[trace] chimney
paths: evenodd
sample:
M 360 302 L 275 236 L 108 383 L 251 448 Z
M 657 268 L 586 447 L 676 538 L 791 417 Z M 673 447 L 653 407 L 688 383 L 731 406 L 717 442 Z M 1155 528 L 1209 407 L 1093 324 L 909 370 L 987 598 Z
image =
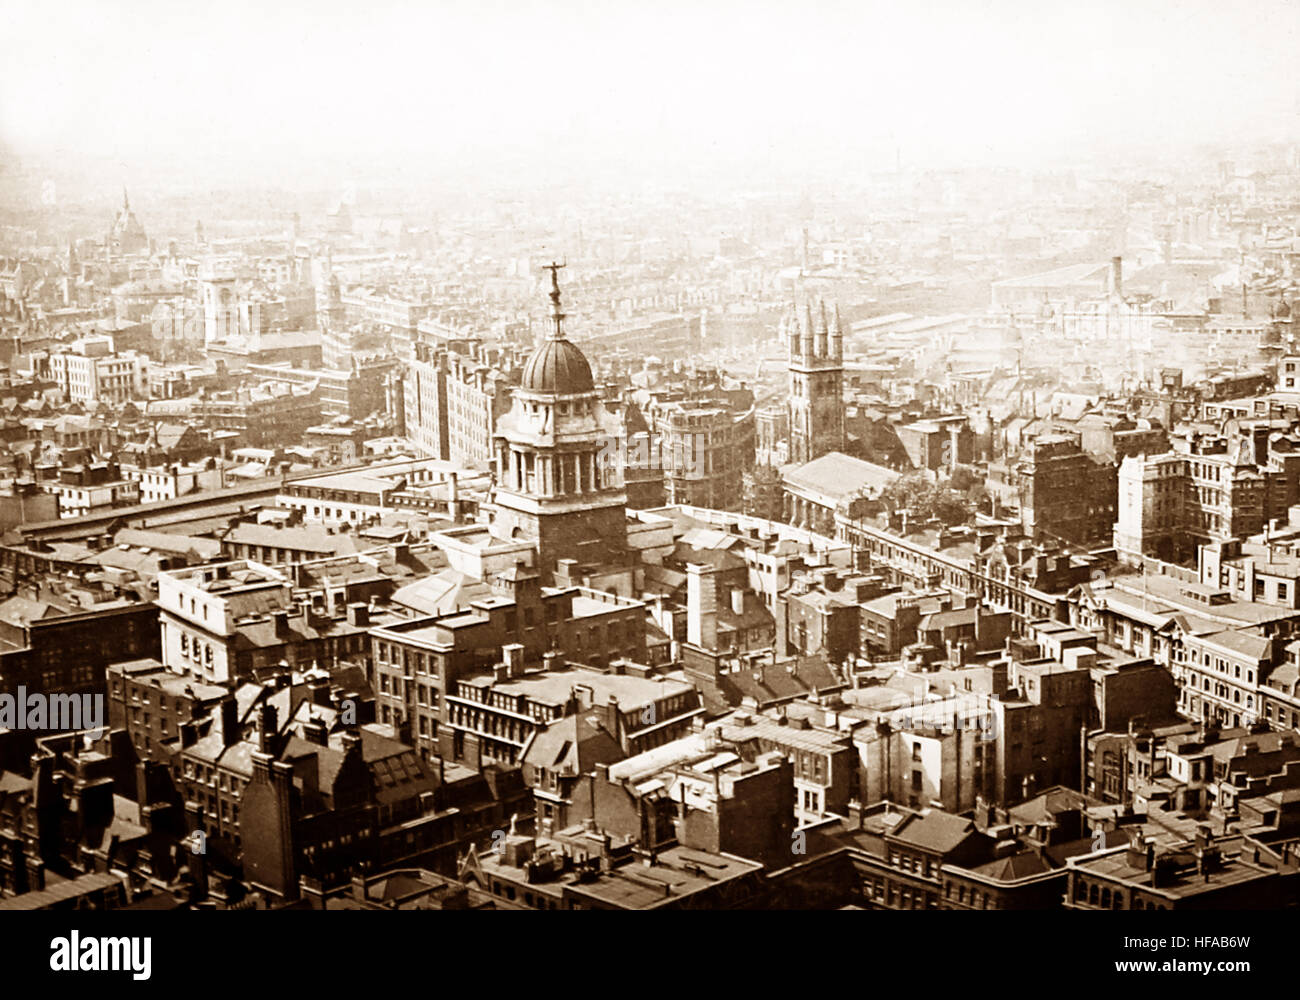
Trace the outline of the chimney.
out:
M 239 738 L 238 725 L 238 704 L 234 696 L 228 696 L 220 703 L 220 716 L 223 747 L 228 747 L 234 744 Z
M 1148 841 L 1140 831 L 1136 831 L 1132 835 L 1126 853 L 1126 860 L 1130 868 L 1142 871 L 1149 870 L 1150 866 L 1148 862 Z M 1150 844 L 1153 852 L 1154 843 Z
M 324 707 L 331 707 L 331 688 L 329 676 L 317 676 L 310 679 L 308 683 L 308 688 L 311 694 L 312 703 Z
M 276 707 L 268 703 L 264 703 L 260 706 L 258 728 L 258 750 L 265 754 L 274 755 L 273 745 L 278 731 L 278 715 Z
M 703 649 L 714 650 L 717 644 L 717 625 L 716 616 L 717 588 L 713 567 L 691 563 L 686 566 L 688 575 L 687 586 L 687 638 L 690 643 Z
M 608 698 L 607 715 L 609 727 L 616 742 L 621 745 L 623 740 L 622 721 L 618 697 L 611 694 Z
M 448 518 L 454 521 L 457 520 L 459 511 L 458 488 L 458 476 L 457 472 L 453 471 L 449 473 L 447 480 L 448 488 Z
M 350 603 L 347 608 L 347 619 L 349 624 L 355 627 L 369 627 L 369 606 L 363 603 Z
M 1122 256 L 1115 256 L 1111 258 L 1110 281 L 1110 292 L 1113 298 L 1122 298 Z
M 328 727 L 323 719 L 313 716 L 303 724 L 304 739 L 313 744 L 323 747 L 328 746 Z
M 512 678 L 521 676 L 524 671 L 524 657 L 525 647 L 519 643 L 511 643 L 502 645 L 502 652 L 507 672 L 507 676 Z
M 272 619 L 274 623 L 275 631 L 275 636 L 282 638 L 289 635 L 288 614 L 287 610 L 279 609 L 272 612 Z

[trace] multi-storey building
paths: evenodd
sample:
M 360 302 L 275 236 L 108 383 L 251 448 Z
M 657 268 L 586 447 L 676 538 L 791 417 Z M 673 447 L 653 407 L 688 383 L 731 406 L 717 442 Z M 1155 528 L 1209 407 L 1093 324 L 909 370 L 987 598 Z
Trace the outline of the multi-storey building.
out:
M 263 381 L 284 383 L 300 390 L 315 386 L 322 414 L 327 417 L 346 416 L 357 420 L 386 411 L 385 381 L 397 369 L 398 361 L 391 354 L 351 358 L 347 369 L 330 369 L 297 368 L 282 364 L 249 364 L 248 372 Z
M 169 759 L 168 745 L 180 740 L 182 725 L 208 715 L 231 696 L 226 687 L 201 683 L 165 668 L 160 661 L 151 658 L 125 661 L 111 665 L 107 670 L 108 708 L 108 725 L 115 729 L 123 728 L 141 760 L 165 761 Z
M 1286 518 L 1288 508 L 1300 498 L 1300 453 L 1278 452 L 1263 456 L 1264 444 L 1254 437 L 1242 437 L 1232 442 L 1222 439 L 1189 442 L 1189 451 L 1174 451 L 1158 456 L 1130 456 L 1121 463 L 1118 476 L 1118 502 L 1113 544 L 1122 560 L 1139 561 L 1148 555 L 1176 563 L 1193 558 L 1198 544 L 1259 534 L 1272 519 Z
M 371 625 L 367 605 L 355 604 L 323 614 L 313 611 L 311 599 L 295 600 L 290 578 L 264 565 L 242 560 L 191 567 L 160 574 L 158 604 L 160 609 L 162 662 L 169 670 L 217 685 L 251 676 L 256 669 L 273 668 L 282 663 L 331 665 L 344 658 L 368 663 L 370 648 L 367 632 Z
M 14 694 L 19 686 L 47 693 L 104 693 L 106 668 L 113 663 L 159 655 L 159 609 L 154 603 L 112 601 L 91 609 L 62 609 L 31 597 L 15 596 L 0 606 L 0 692 Z
M 89 465 L 61 469 L 57 480 L 46 485 L 46 489 L 57 496 L 60 519 L 77 518 L 115 508 L 131 506 L 140 502 L 141 488 L 140 482 L 123 474 L 119 466 L 113 462 L 102 462 Z
M 498 420 L 511 409 L 511 385 L 517 381 L 513 354 L 509 351 L 485 350 L 476 342 L 468 343 L 470 354 L 448 349 L 434 349 L 426 341 L 417 341 L 408 362 L 401 392 L 403 410 L 404 434 L 424 455 L 448 460 L 462 468 L 487 471 L 496 455 L 494 441 Z
M 65 349 L 52 354 L 49 359 L 50 374 L 67 401 L 94 405 L 105 403 L 116 405 L 132 400 L 142 400 L 148 397 L 148 358 L 133 351 L 115 352 L 112 337 L 87 337 L 77 341 Z
M 1018 506 L 1025 532 L 1034 538 L 1048 538 L 1083 545 L 1099 544 L 1110 540 L 1115 524 L 1117 483 L 1115 465 L 1097 460 L 1084 451 L 1077 435 L 1043 435 L 1032 441 L 1024 454 L 1017 459 L 991 464 L 986 488 L 1002 501 Z
M 686 398 L 670 401 L 656 400 L 643 409 L 654 435 L 659 467 L 663 470 L 666 503 L 718 508 L 732 506 L 743 490 L 743 475 L 752 467 L 754 451 L 754 415 L 752 407 L 738 412 L 724 400 L 705 398 Z
M 964 414 L 948 414 L 928 418 L 899 426 L 895 432 L 907 453 L 913 468 L 930 470 L 950 475 L 957 465 L 971 463 L 973 456 L 974 435 Z
M 1129 844 L 1069 859 L 1065 907 L 1078 910 L 1142 910 L 1267 908 L 1294 905 L 1300 873 L 1293 858 L 1283 864 L 1247 836 L 1216 837 L 1204 826 L 1191 841 L 1158 845 L 1153 839 L 1136 833 Z
M 266 389 L 244 389 L 210 393 L 196 400 L 191 411 L 194 420 L 212 430 L 238 433 L 240 444 L 256 447 L 277 444 L 289 440 L 297 440 L 308 428 L 322 422 L 322 407 L 319 385 L 294 387 L 282 384 Z M 282 385 L 284 391 L 274 391 Z
M 515 719 L 493 731 L 455 723 L 487 704 L 477 697 L 483 684 L 522 676 L 527 665 L 540 664 L 547 653 L 553 665 L 563 654 L 573 661 L 601 669 L 620 659 L 645 662 L 645 611 L 642 602 L 572 588 L 561 590 L 539 588 L 537 574 L 511 569 L 496 585 L 512 595 L 473 602 L 468 610 L 390 623 L 372 629 L 379 721 L 410 729 L 412 742 L 423 750 L 453 760 L 477 762 L 485 758 L 516 763 L 525 741 L 519 737 L 525 719 Z
M 446 383 L 447 457 L 453 464 L 463 468 L 487 472 L 496 453 L 494 441 L 498 422 L 510 409 L 512 404 L 511 388 L 519 376 L 512 353 L 495 351 L 476 352 L 468 356 L 455 352 L 449 352 Z
M 417 341 L 413 345 L 411 358 L 405 362 L 405 376 L 399 391 L 404 435 L 424 456 L 442 460 L 448 459 L 450 452 L 447 400 L 448 354 L 443 351 L 432 351 L 425 341 Z
M 1251 630 L 1223 630 L 1209 634 L 1189 635 L 1182 640 L 1182 656 L 1173 661 L 1172 672 L 1180 687 L 1179 708 L 1182 714 L 1192 719 L 1225 726 L 1251 725 L 1262 717 L 1259 687 L 1274 665 L 1275 641 Z

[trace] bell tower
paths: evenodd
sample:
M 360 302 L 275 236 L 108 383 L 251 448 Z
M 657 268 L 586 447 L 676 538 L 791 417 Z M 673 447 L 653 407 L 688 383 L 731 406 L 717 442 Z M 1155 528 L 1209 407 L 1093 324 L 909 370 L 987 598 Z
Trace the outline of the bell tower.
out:
M 782 335 L 788 347 L 789 406 L 789 459 L 791 463 L 802 464 L 833 451 L 843 451 L 845 440 L 843 392 L 843 365 L 842 324 L 837 306 L 828 321 L 825 303 L 819 301 L 816 314 L 808 302 L 800 312 L 793 304 L 782 323 Z

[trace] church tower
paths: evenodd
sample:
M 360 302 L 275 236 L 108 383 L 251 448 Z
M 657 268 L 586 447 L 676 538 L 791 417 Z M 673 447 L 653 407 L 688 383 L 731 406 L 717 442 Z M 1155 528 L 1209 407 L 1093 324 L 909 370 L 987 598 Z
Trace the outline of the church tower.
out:
M 837 306 L 829 320 L 824 302 L 819 302 L 816 313 L 807 302 L 801 312 L 793 304 L 782 324 L 782 335 L 788 346 L 789 406 L 789 462 L 802 464 L 833 451 L 843 451 L 845 444 L 843 391 L 843 365 L 842 324 Z
M 581 566 L 614 564 L 624 561 L 626 550 L 626 501 L 617 447 L 621 426 L 617 415 L 607 410 L 584 353 L 565 336 L 558 283 L 558 264 L 551 264 L 552 330 L 547 340 L 537 347 L 525 366 L 509 412 L 499 419 L 496 438 L 497 462 L 494 531 L 501 536 L 537 539 L 542 569 L 551 571 L 560 560 L 574 559 Z

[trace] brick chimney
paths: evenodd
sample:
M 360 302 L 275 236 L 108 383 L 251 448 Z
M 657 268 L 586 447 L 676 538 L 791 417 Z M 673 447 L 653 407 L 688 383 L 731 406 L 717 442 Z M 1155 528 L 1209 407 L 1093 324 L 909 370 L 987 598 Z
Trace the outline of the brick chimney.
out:
M 709 650 L 715 649 L 717 644 L 717 622 L 716 618 L 717 586 L 713 567 L 691 563 L 687 567 L 687 638 L 690 643 L 698 647 Z

